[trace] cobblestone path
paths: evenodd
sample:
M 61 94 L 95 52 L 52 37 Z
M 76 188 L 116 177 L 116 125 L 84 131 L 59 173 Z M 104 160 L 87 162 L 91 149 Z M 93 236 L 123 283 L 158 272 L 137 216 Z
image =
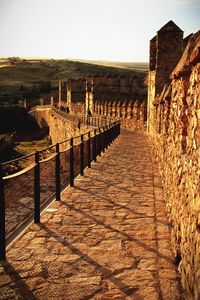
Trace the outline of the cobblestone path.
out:
M 161 182 L 156 164 L 152 155 L 152 150 L 144 135 L 136 133 L 129 133 L 125 131 L 96 163 L 92 164 L 92 168 L 85 171 L 85 176 L 77 178 L 74 188 L 69 188 L 63 193 L 61 202 L 54 202 L 43 215 L 40 225 L 31 225 L 19 240 L 12 245 L 7 255 L 8 262 L 0 267 L 0 299 L 70 299 L 133 299 L 137 300 L 148 299 L 158 299 L 171 300 L 180 299 L 178 278 L 170 245 L 170 230 L 166 215 Z

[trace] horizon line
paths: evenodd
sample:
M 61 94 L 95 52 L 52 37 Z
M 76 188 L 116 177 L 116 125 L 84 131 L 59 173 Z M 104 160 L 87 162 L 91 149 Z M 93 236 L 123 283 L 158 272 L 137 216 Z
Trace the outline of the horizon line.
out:
M 49 57 L 31 56 L 18 56 L 12 55 L 14 56 L 0 56 L 0 59 L 4 59 L 5 60 L 11 58 L 15 58 L 29 60 L 33 59 L 36 60 L 42 60 L 40 59 L 47 60 L 63 60 L 76 61 L 80 61 L 97 62 L 104 62 L 121 63 L 148 63 L 148 61 L 138 61 L 136 60 L 132 61 L 118 60 L 100 59 L 92 59 L 78 58 L 74 58 L 56 57 Z

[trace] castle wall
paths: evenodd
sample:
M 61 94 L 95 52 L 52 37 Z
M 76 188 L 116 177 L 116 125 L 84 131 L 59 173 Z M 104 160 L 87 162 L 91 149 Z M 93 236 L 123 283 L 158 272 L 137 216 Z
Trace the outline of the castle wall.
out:
M 185 290 L 185 299 L 193 299 L 198 300 L 200 296 L 200 49 L 200 31 L 192 37 L 186 48 L 180 61 L 171 76 L 171 83 L 163 88 L 162 92 L 158 95 L 151 104 L 150 125 L 148 128 L 151 136 L 160 165 L 166 199 L 166 204 L 168 209 L 170 222 L 172 229 L 172 235 L 173 249 L 176 256 L 176 260 L 181 276 L 182 285 Z M 153 82 L 149 84 L 149 91 L 152 91 Z
M 147 127 L 148 131 L 152 131 L 153 129 L 154 128 L 152 122 L 153 124 L 154 119 L 153 115 L 154 111 L 154 105 L 153 105 L 155 97 L 155 88 L 156 76 L 156 72 L 154 71 L 149 71 L 148 78 L 148 109 L 147 107 L 148 112 Z
M 143 131 L 146 129 L 147 111 L 147 105 L 146 101 L 140 102 L 138 100 L 136 101 L 129 100 L 125 101 L 117 100 L 119 101 L 111 101 L 107 100 L 109 101 L 94 101 L 94 109 L 93 113 L 102 116 L 106 116 L 108 117 L 120 119 L 121 124 L 121 128 L 134 131 Z
M 67 82 L 66 86 L 67 86 L 66 90 L 67 96 L 67 106 L 69 109 L 70 113 L 77 115 L 82 114 L 85 110 L 85 101 L 86 89 L 86 85 L 85 80 L 81 79 L 69 79 Z
M 111 101 L 118 99 L 129 100 L 137 98 L 146 99 L 147 91 L 144 78 L 140 76 L 127 77 L 123 76 L 112 76 L 110 75 L 102 76 L 88 76 L 86 79 L 86 91 L 88 86 L 88 92 L 93 92 L 93 100 L 102 100 L 107 99 Z
M 164 85 L 170 83 L 169 77 L 171 73 L 174 69 L 181 57 L 183 50 L 183 32 L 176 24 L 170 21 L 158 31 L 156 35 L 150 42 L 149 68 L 148 81 L 148 122 L 147 127 L 149 131 L 153 130 L 153 126 L 150 124 L 153 122 L 154 118 L 152 106 L 157 96 L 162 92 Z
M 49 127 L 49 137 L 51 138 L 52 144 L 54 144 L 70 138 L 77 135 L 77 136 L 84 133 L 88 131 L 88 127 L 82 124 L 79 127 L 77 122 L 72 122 L 69 120 L 63 118 L 62 116 L 62 112 L 60 112 L 50 107 L 37 107 L 35 110 L 31 111 L 31 115 L 35 118 L 38 124 L 41 128 L 44 127 Z

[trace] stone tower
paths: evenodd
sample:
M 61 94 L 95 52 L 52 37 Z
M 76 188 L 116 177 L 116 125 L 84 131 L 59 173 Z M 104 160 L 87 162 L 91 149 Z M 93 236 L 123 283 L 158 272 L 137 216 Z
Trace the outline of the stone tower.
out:
M 165 25 L 158 31 L 156 36 L 150 41 L 150 49 L 148 83 L 148 122 L 147 127 L 149 132 L 151 132 L 151 119 L 153 111 L 153 107 L 155 98 L 160 94 L 163 89 L 164 85 L 169 83 L 169 77 L 171 73 L 174 69 L 180 59 L 183 52 L 183 31 L 172 21 L 170 21 Z

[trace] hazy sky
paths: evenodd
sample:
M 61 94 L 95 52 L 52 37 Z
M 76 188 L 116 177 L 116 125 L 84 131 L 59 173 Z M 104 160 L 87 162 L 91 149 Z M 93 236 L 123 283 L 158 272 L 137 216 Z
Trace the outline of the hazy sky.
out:
M 172 20 L 185 32 L 185 36 L 200 29 L 200 0 L 0 0 L 0 57 L 15 56 L 26 57 L 76 58 L 121 61 L 148 61 L 149 41 L 164 24 Z

